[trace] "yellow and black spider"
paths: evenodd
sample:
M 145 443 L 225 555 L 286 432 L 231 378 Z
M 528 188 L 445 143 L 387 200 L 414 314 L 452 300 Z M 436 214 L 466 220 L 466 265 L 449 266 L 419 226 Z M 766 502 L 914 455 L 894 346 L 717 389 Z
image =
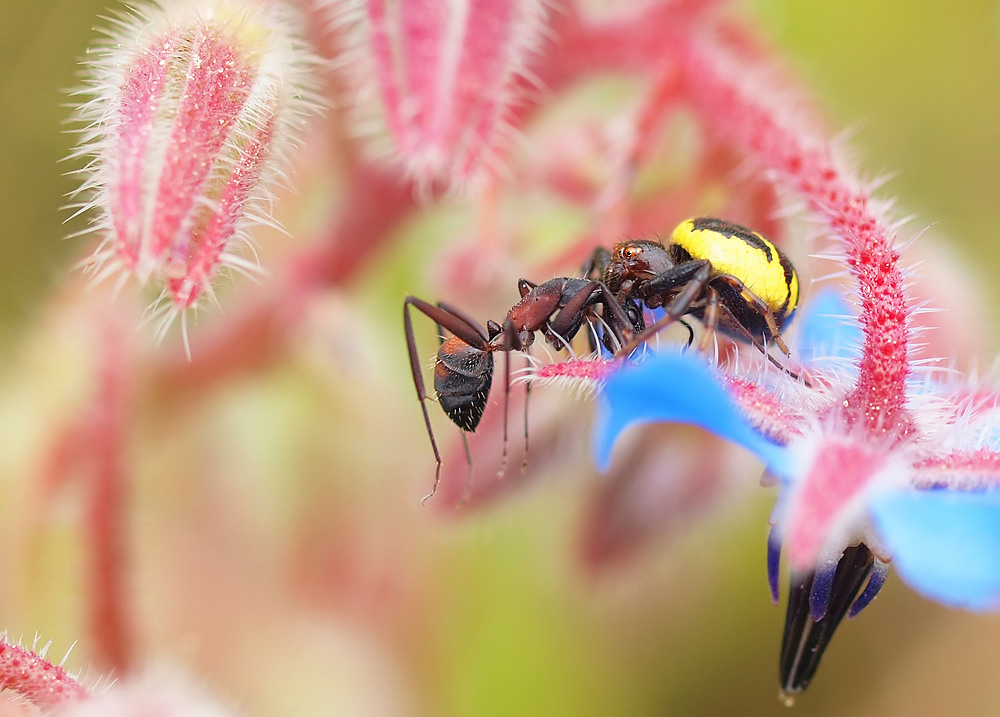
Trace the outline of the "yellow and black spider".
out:
M 650 308 L 664 307 L 666 314 L 633 340 L 625 350 L 630 350 L 667 325 L 689 314 L 700 319 L 705 327 L 702 349 L 716 330 L 748 341 L 766 354 L 767 343 L 774 343 L 788 356 L 788 348 L 779 334 L 794 313 L 799 297 L 799 282 L 794 268 L 787 258 L 774 244 L 757 232 L 733 223 L 713 218 L 691 218 L 679 224 L 673 232 L 669 246 L 647 240 L 630 240 L 616 244 L 604 269 L 604 282 L 620 301 L 640 301 Z

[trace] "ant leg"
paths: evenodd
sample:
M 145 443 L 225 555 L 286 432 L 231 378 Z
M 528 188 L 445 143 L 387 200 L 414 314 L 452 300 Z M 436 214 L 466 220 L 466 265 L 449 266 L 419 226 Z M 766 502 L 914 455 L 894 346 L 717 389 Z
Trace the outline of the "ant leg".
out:
M 483 348 L 479 343 L 473 341 L 469 341 L 467 337 L 454 329 L 455 319 L 474 329 L 485 343 L 489 338 L 488 333 L 484 331 L 475 319 L 460 309 L 444 302 L 438 302 L 437 307 L 452 317 L 452 321 L 448 322 L 445 326 L 445 328 L 461 338 L 471 345 Z M 440 321 L 437 322 L 441 325 Z
M 422 504 L 435 495 L 440 483 L 442 463 L 441 455 L 434 435 L 426 404 L 428 397 L 419 359 L 410 311 L 411 305 L 426 316 L 472 345 L 486 346 L 485 331 L 459 312 L 453 312 L 447 307 L 434 305 L 409 295 L 404 301 L 404 326 L 409 360 L 414 384 L 420 404 L 427 432 L 436 462 L 435 477 L 431 491 L 420 500 Z
M 624 309 L 606 284 L 601 281 L 597 281 L 598 286 L 606 312 L 610 311 L 615 322 L 618 326 L 612 328 L 617 342 L 621 347 L 633 334 L 633 325 L 631 320 L 626 313 Z
M 422 504 L 435 495 L 440 483 L 442 460 L 434 435 L 426 404 L 427 395 L 416 345 L 409 308 L 409 296 L 404 303 L 404 325 L 411 370 L 422 412 L 427 432 L 432 448 L 436 462 L 435 477 L 431 491 L 420 500 Z
M 621 306 L 606 285 L 599 281 L 590 281 L 563 305 L 556 316 L 547 324 L 546 333 L 551 334 L 560 340 L 561 345 L 556 348 L 571 348 L 563 336 L 571 337 L 576 331 L 589 307 L 594 301 L 594 296 L 599 293 L 601 301 L 614 317 L 614 334 L 619 343 L 623 342 L 623 333 L 631 334 L 631 323 Z
M 524 428 L 524 451 L 521 468 L 522 475 L 527 468 L 529 451 L 528 409 L 531 385 L 530 381 L 525 383 L 525 398 L 523 424 Z M 530 367 L 530 359 L 527 362 Z
M 511 376 L 510 365 L 511 359 L 509 350 L 504 352 L 504 384 L 503 413 L 502 452 L 501 465 L 497 473 L 498 478 L 503 477 L 506 471 L 508 456 L 508 419 Z M 508 321 L 504 323 L 505 342 L 517 341 L 517 333 L 512 322 Z
M 467 471 L 466 480 L 462 495 L 459 502 L 460 505 L 464 505 L 471 497 L 472 493 L 473 475 L 473 467 L 471 455 L 467 439 L 467 435 L 465 431 L 461 431 L 463 446 L 467 462 Z

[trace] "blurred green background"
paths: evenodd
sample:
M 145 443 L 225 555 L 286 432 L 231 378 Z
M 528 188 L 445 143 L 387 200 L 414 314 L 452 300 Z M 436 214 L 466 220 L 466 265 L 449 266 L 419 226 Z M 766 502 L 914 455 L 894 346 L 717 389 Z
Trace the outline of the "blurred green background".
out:
M 442 714 L 487 717 L 494 715 L 767 715 L 786 712 L 776 699 L 776 662 L 784 609 L 771 606 L 764 580 L 764 527 L 773 496 L 762 491 L 745 507 L 678 539 L 657 545 L 620 571 L 596 580 L 580 577 L 574 562 L 575 506 L 565 502 L 565 487 L 540 485 L 474 520 L 450 525 L 425 543 L 437 552 L 426 566 L 442 628 L 438 644 L 419 655 L 399 656 L 400 661 L 432 660 L 417 667 Z M 982 283 L 990 312 L 1000 293 L 991 273 L 999 270 L 997 175 L 1000 152 L 1000 4 L 987 1 L 842 3 L 759 0 L 745 3 L 826 107 L 833 127 L 860 127 L 851 143 L 867 173 L 899 172 L 882 194 L 899 197 L 899 214 L 917 213 L 913 228 L 935 224 L 924 242 L 952 242 L 974 280 Z M 7 223 L 0 235 L 0 341 L 6 355 L 36 317 L 40 301 L 62 281 L 70 263 L 88 250 L 66 239 L 64 197 L 77 183 L 58 164 L 74 140 L 65 130 L 67 94 L 106 0 L 5 1 L 0 33 L 0 215 Z M 919 715 L 994 715 L 1000 713 L 1000 687 L 995 675 L 1000 642 L 1000 617 L 969 615 L 926 603 L 892 577 L 884 593 L 861 617 L 841 628 L 812 688 L 793 709 L 803 717 L 846 714 Z M 60 634 L 63 623 L 38 609 L 31 615 L 0 616 L 0 626 L 29 634 L 36 629 L 65 647 L 77 636 Z M 424 448 L 415 409 L 407 439 Z M 981 326 L 989 344 L 996 347 L 996 325 Z M 238 690 L 235 678 L 220 690 Z

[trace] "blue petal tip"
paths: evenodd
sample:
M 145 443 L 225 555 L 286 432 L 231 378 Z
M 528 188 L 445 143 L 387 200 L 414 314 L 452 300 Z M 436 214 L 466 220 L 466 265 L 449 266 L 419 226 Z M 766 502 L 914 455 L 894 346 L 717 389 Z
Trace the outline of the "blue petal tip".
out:
M 874 500 L 871 508 L 876 527 L 885 543 L 893 552 L 893 563 L 899 575 L 916 590 L 946 605 L 980 611 L 1000 609 L 1000 492 L 960 492 L 945 490 L 927 490 L 889 493 Z

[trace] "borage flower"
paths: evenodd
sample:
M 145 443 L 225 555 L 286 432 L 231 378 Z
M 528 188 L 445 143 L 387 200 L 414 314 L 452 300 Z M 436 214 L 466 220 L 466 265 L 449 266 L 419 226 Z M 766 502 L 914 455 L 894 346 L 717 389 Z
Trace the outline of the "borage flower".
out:
M 698 356 L 662 356 L 619 372 L 608 366 L 596 444 L 599 464 L 607 465 L 611 446 L 624 428 L 638 422 L 671 421 L 699 425 L 757 453 L 781 488 L 769 549 L 770 584 L 776 598 L 779 555 L 784 550 L 791 567 L 791 589 L 780 666 L 781 688 L 787 697 L 807 687 L 841 618 L 858 612 L 881 590 L 890 560 L 905 581 L 924 594 L 949 605 L 984 611 L 1000 605 L 1000 492 L 992 491 L 1000 478 L 997 414 L 1000 394 L 952 377 L 945 381 L 918 371 L 926 361 L 914 357 L 915 303 L 910 295 L 895 238 L 896 226 L 885 220 L 885 206 L 872 197 L 873 183 L 858 180 L 832 150 L 831 144 L 767 80 L 760 64 L 693 35 L 673 44 L 683 95 L 708 126 L 760 170 L 777 189 L 795 196 L 835 243 L 832 254 L 853 282 L 855 312 L 839 299 L 833 307 L 816 307 L 804 322 L 792 355 L 805 366 L 808 384 L 775 370 L 742 369 L 736 364 L 708 368 Z M 542 372 L 575 375 L 574 365 Z
M 874 420 L 871 431 L 852 414 L 852 399 L 860 376 L 848 368 L 862 358 L 862 332 L 843 299 L 820 295 L 803 317 L 795 354 L 808 365 L 812 388 L 775 371 L 753 378 L 713 368 L 698 355 L 665 353 L 610 375 L 603 390 L 595 441 L 596 462 L 607 468 L 614 443 L 626 428 L 643 422 L 668 421 L 697 425 L 754 452 L 781 486 L 768 553 L 768 573 L 773 596 L 777 602 L 777 569 L 782 546 L 791 565 L 791 587 L 781 661 L 781 687 L 787 696 L 806 688 L 838 623 L 847 615 L 855 616 L 881 590 L 891 561 L 903 579 L 918 591 L 947 605 L 985 611 L 1000 606 L 1000 492 L 992 490 L 1000 481 L 1000 425 L 997 421 L 1000 394 L 934 377 L 908 380 L 901 395 L 885 397 L 906 411 L 907 422 Z

